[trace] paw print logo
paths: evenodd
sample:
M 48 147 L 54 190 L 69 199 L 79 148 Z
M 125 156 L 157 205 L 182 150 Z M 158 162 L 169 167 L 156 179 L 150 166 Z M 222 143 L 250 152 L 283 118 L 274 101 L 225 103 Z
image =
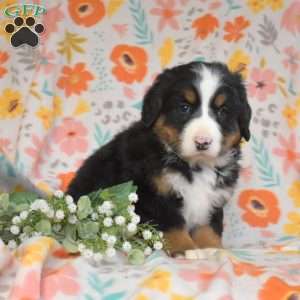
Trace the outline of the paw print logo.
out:
M 34 47 L 38 45 L 39 39 L 38 35 L 44 32 L 45 29 L 43 25 L 39 23 L 37 25 L 35 19 L 32 17 L 28 17 L 25 19 L 21 17 L 16 17 L 14 20 L 14 24 L 10 23 L 5 26 L 5 31 L 10 34 L 11 34 L 11 43 L 13 47 L 18 47 L 24 44 L 26 44 L 32 47 Z

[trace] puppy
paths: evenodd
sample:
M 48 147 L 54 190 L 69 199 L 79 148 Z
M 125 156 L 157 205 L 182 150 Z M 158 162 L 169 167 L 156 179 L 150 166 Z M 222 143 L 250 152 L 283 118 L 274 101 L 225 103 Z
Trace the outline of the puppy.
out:
M 193 62 L 168 69 L 161 73 L 146 94 L 144 98 L 141 120 L 135 123 L 131 127 L 115 136 L 113 140 L 98 150 L 86 160 L 71 183 L 67 192 L 76 199 L 82 195 L 97 189 L 107 187 L 131 180 L 138 186 L 139 200 L 136 205 L 136 211 L 140 216 L 142 222 L 149 222 L 158 226 L 164 233 L 168 246 L 169 255 L 180 254 L 190 249 L 210 247 L 221 247 L 223 212 L 222 207 L 231 196 L 239 175 L 240 143 L 241 139 L 249 140 L 250 136 L 249 125 L 251 117 L 251 110 L 247 100 L 246 92 L 240 74 L 231 73 L 225 65 L 216 62 L 210 63 Z

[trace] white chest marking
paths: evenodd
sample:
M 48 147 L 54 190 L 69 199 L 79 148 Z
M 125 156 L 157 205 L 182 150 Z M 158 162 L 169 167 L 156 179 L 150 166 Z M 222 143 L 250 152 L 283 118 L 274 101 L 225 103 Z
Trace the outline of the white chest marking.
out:
M 171 184 L 173 189 L 183 197 L 183 204 L 182 213 L 188 229 L 191 229 L 198 225 L 204 225 L 209 223 L 210 214 L 214 207 L 222 206 L 224 199 L 229 198 L 229 191 L 222 189 L 216 189 L 215 185 L 217 177 L 215 173 L 211 168 L 207 167 L 200 172 L 194 173 L 194 178 L 192 183 L 188 182 L 180 173 L 172 174 L 167 175 L 167 181 Z

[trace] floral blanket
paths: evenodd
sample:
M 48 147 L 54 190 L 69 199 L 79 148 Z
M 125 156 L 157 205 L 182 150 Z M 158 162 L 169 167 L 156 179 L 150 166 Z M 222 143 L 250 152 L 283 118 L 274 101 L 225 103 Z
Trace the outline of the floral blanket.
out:
M 2 299 L 38 299 L 41 293 L 43 299 L 224 299 L 279 299 L 292 300 L 300 298 L 299 257 L 298 249 L 300 230 L 300 0 L 155 0 L 151 1 L 133 0 L 35 0 L 29 1 L 1 0 L 0 8 L 0 190 L 36 189 L 49 193 L 57 189 L 65 190 L 76 170 L 87 156 L 111 139 L 114 134 L 139 117 L 144 93 L 162 69 L 193 60 L 204 61 L 218 60 L 226 63 L 232 71 L 240 71 L 245 79 L 249 101 L 253 111 L 251 127 L 252 136 L 249 142 L 242 145 L 244 156 L 240 181 L 235 194 L 226 207 L 225 220 L 224 243 L 227 249 L 244 249 L 206 253 L 203 259 L 196 261 L 173 260 L 158 252 L 151 257 L 144 266 L 134 267 L 121 264 L 92 266 L 78 257 L 69 257 L 52 241 L 45 239 L 30 241 L 14 254 L 1 245 L 0 262 L 1 267 L 0 290 Z M 28 44 L 15 48 L 16 36 L 22 30 L 29 30 L 31 38 Z M 28 9 L 24 11 L 24 4 L 38 5 L 44 9 Z M 20 14 L 23 18 L 15 19 L 16 14 Z M 291 246 L 289 237 L 295 237 Z
M 44 237 L 39 237 L 28 241 L 13 253 L 8 251 L 4 244 L 0 243 L 0 299 L 11 300 L 29 299 L 33 300 L 86 299 L 121 300 L 125 299 L 136 300 L 166 299 L 179 300 L 207 299 L 220 300 L 241 299 L 246 300 L 261 299 L 259 300 L 298 299 L 300 294 L 300 263 L 299 259 L 300 243 L 294 240 L 285 241 L 285 245 L 279 244 L 268 249 L 233 249 L 229 251 L 225 250 L 202 250 L 203 259 L 195 261 L 180 259 L 175 260 L 167 257 L 162 253 L 158 252 L 149 257 L 143 266 L 128 266 L 121 257 L 114 261 L 97 265 L 90 263 L 83 258 L 67 254 L 54 240 Z

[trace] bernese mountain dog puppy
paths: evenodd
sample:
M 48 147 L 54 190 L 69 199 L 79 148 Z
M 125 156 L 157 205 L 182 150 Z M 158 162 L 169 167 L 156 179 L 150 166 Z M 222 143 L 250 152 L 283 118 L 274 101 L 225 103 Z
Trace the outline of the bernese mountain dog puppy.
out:
M 223 206 L 231 196 L 239 175 L 240 145 L 241 139 L 249 140 L 250 136 L 249 125 L 251 117 L 251 110 L 247 100 L 246 91 L 241 76 L 237 73 L 231 73 L 225 65 L 217 62 L 208 63 L 193 62 L 162 71 L 144 97 L 141 119 L 126 130 L 116 135 L 114 139 L 91 155 L 83 164 L 72 181 L 67 192 L 76 199 L 99 188 L 104 188 L 131 180 L 137 185 L 139 200 L 136 205 L 136 213 L 140 215 L 142 222 L 150 222 L 162 230 L 167 241 L 169 255 L 177 255 L 191 249 L 210 247 L 221 247 L 221 237 L 223 226 Z

